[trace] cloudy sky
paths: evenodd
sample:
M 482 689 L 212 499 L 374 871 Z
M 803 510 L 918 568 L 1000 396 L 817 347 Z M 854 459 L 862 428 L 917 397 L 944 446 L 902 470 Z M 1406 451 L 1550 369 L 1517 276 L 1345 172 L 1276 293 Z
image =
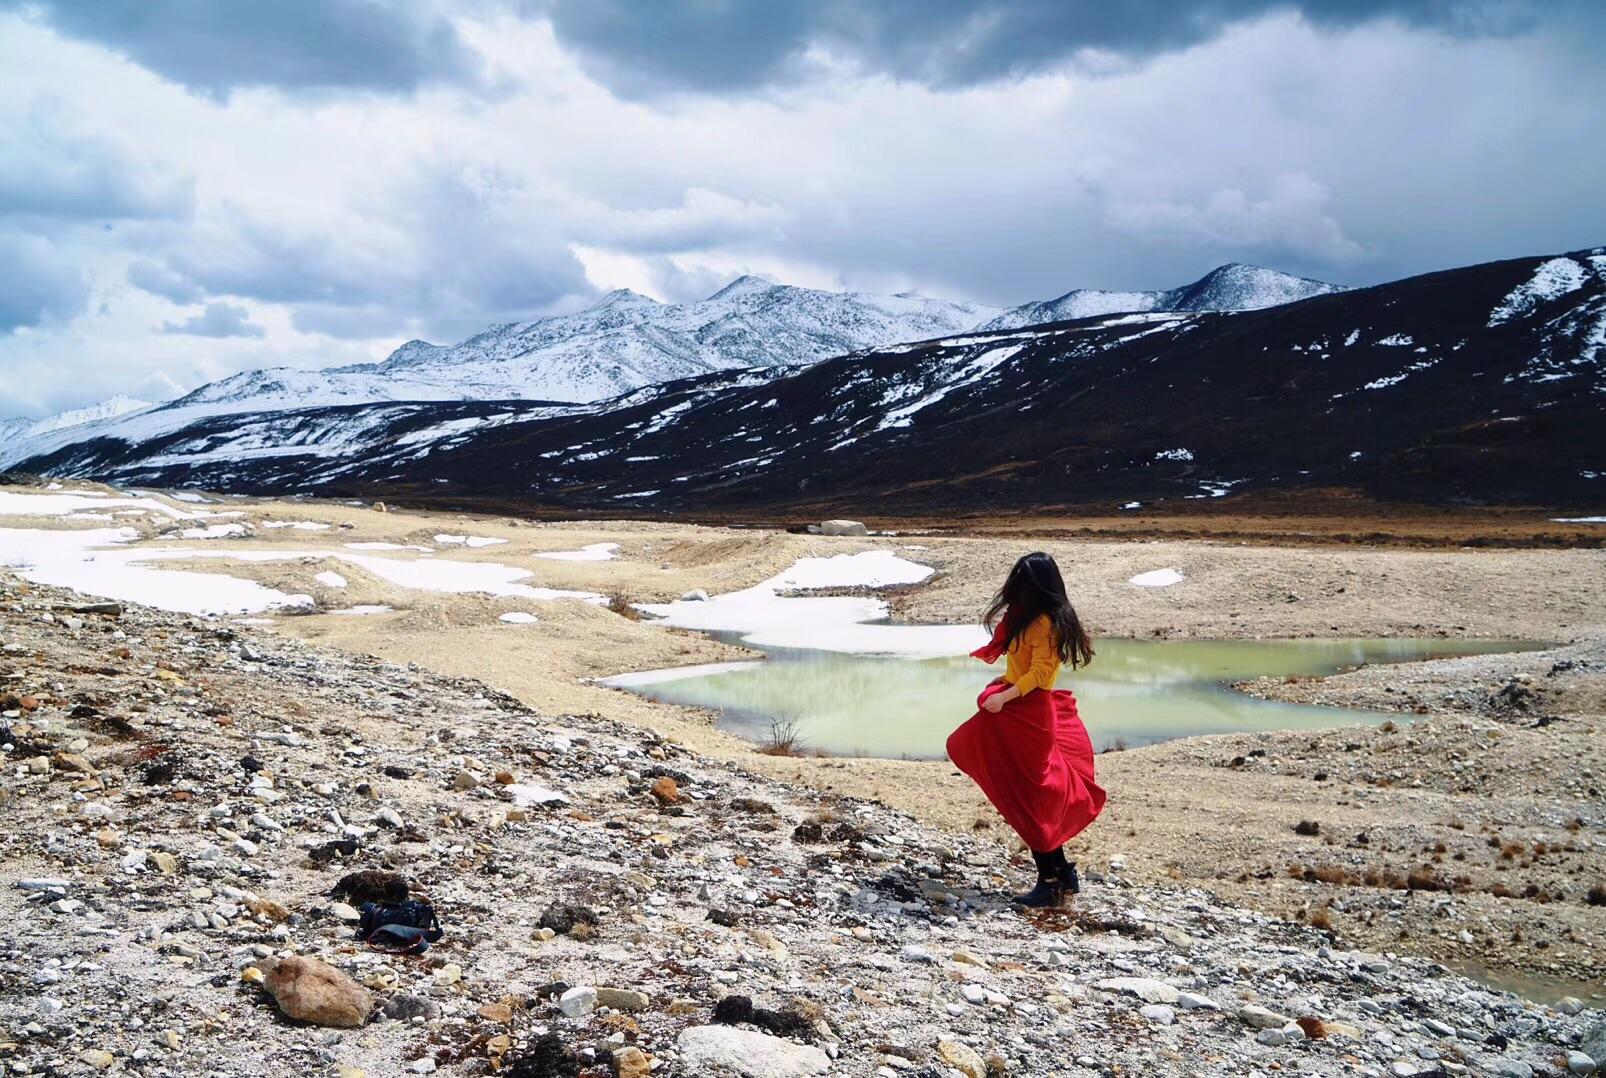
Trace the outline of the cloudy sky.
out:
M 706 295 L 740 271 L 810 286 L 929 293 L 1010 305 L 1079 287 L 1170 287 L 1234 259 L 1348 283 L 1371 283 L 1440 267 L 1606 243 L 1606 6 L 1595 0 L 628 0 L 279 0 L 265 5 L 202 0 L 0 0 L 0 415 L 45 414 L 121 392 L 161 400 L 237 370 L 270 365 L 322 366 L 378 359 L 408 337 L 452 341 L 491 323 L 574 309 L 620 285 L 672 300 Z

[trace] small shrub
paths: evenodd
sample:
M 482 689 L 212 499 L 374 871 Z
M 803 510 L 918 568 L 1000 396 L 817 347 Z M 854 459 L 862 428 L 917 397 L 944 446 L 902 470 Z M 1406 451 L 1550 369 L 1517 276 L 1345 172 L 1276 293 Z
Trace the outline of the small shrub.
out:
M 1320 832 L 1320 826 L 1318 822 L 1309 820 L 1301 820 L 1293 828 L 1295 834 L 1302 836 L 1309 837 L 1317 836 Z
M 641 620 L 641 615 L 624 592 L 617 590 L 609 594 L 607 606 L 609 610 L 629 620 L 636 621 Z
M 761 754 L 782 757 L 800 756 L 803 742 L 800 734 L 801 716 L 794 714 L 772 719 L 768 736 L 759 743 L 758 750 Z
M 1597 883 L 1588 890 L 1586 897 L 1587 904 L 1591 906 L 1606 906 L 1606 884 Z
M 1332 931 L 1332 922 L 1328 909 L 1320 909 L 1313 912 L 1309 919 L 1309 924 L 1313 927 L 1321 930 Z

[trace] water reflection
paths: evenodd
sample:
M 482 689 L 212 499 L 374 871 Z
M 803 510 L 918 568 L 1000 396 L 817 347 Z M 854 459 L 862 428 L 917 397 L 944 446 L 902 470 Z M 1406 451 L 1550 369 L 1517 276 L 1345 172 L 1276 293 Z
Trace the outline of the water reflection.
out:
M 1096 747 L 1141 745 L 1190 735 L 1278 729 L 1311 729 L 1385 720 L 1386 715 L 1264 701 L 1224 688 L 1225 683 L 1262 675 L 1285 676 L 1325 674 L 1361 664 L 1525 649 L 1535 646 L 1520 642 L 1427 639 L 1216 641 L 1136 641 L 1100 640 L 1097 659 L 1088 669 L 1062 674 L 1060 686 L 1074 689 Z M 947 734 L 974 711 L 974 696 L 991 674 L 985 665 L 968 658 L 917 659 L 852 655 L 808 650 L 774 650 L 766 662 L 702 676 L 632 686 L 633 690 L 658 701 L 721 708 L 723 727 L 761 741 L 777 718 L 796 719 L 806 747 L 839 754 L 921 758 L 941 758 Z

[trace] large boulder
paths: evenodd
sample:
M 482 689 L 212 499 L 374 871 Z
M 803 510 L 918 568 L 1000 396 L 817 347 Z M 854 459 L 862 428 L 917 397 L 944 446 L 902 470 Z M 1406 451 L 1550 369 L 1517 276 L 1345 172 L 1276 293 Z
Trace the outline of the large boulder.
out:
M 287 1017 L 321 1026 L 352 1028 L 362 1026 L 372 1013 L 374 1004 L 371 994 L 345 974 L 323 962 L 309 957 L 293 956 L 282 959 L 263 969 L 263 985 Z
M 819 526 L 819 533 L 828 536 L 844 536 L 863 537 L 869 534 L 868 528 L 862 522 L 842 519 L 824 520 Z
M 726 1074 L 741 1075 L 745 1078 L 802 1078 L 825 1073 L 830 1067 L 829 1056 L 816 1046 L 800 1044 L 764 1033 L 729 1026 L 705 1025 L 689 1027 L 682 1032 L 677 1040 L 681 1063 L 689 1074 L 705 1075 Z

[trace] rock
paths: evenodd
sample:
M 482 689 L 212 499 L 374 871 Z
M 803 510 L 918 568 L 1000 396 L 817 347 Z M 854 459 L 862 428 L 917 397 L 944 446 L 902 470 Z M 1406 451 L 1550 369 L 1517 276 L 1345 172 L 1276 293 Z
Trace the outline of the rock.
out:
M 358 923 L 361 919 L 361 915 L 358 910 L 344 902 L 334 902 L 330 908 L 330 912 L 338 919 L 347 923 Z
M 709 593 L 702 589 L 695 589 L 684 593 L 681 597 L 681 601 L 690 602 L 703 602 L 709 600 Z
M 1495 1059 L 1485 1064 L 1485 1073 L 1493 1078 L 1533 1078 L 1534 1071 L 1532 1066 L 1519 1060 L 1507 1059 Z
M 584 905 L 560 903 L 548 907 L 542 914 L 538 922 L 538 927 L 547 928 L 559 934 L 572 934 L 577 927 L 596 927 L 599 923 L 599 919 L 594 911 Z
M 824 1073 L 830 1068 L 830 1059 L 823 1050 L 815 1046 L 799 1044 L 760 1032 L 726 1026 L 704 1025 L 685 1028 L 676 1040 L 682 1070 L 690 1075 L 730 1071 L 754 1078 L 803 1078 Z
M 1184 1010 L 1220 1010 L 1220 1005 L 1208 997 L 1190 992 L 1180 992 L 1177 1001 L 1179 1007 Z
M 1180 991 L 1175 987 L 1160 981 L 1148 978 L 1130 977 L 1106 978 L 1095 983 L 1095 987 L 1105 991 L 1134 996 L 1148 1003 L 1158 1003 L 1171 1004 L 1177 1003 L 1180 997 Z
M 987 1073 L 985 1061 L 976 1051 L 965 1045 L 951 1040 L 941 1040 L 936 1048 L 939 1057 L 968 1078 L 986 1078 Z
M 149 861 L 156 866 L 159 873 L 170 876 L 176 873 L 177 867 L 177 861 L 173 854 L 162 851 L 153 851 L 148 854 Z
M 1606 1020 L 1594 1024 L 1585 1034 L 1578 1046 L 1580 1050 L 1591 1056 L 1596 1061 L 1598 1065 L 1606 1061 Z
M 452 786 L 455 790 L 462 791 L 472 790 L 479 785 L 479 779 L 475 774 L 466 770 L 460 770 L 455 775 L 452 781 Z
M 1162 1004 L 1149 1004 L 1140 1008 L 1140 1015 L 1155 1024 L 1168 1025 L 1175 1024 L 1176 1014 L 1174 1007 Z
M 674 777 L 662 776 L 654 781 L 651 788 L 651 795 L 663 805 L 672 805 L 678 803 L 683 799 Z
M 17 881 L 16 885 L 19 889 L 30 892 L 51 891 L 65 891 L 71 886 L 69 881 L 59 878 L 25 878 Z
M 1255 1037 L 1257 1043 L 1268 1046 L 1282 1046 L 1285 1042 L 1285 1036 L 1282 1030 L 1274 1028 L 1261 1028 Z
M 652 1059 L 638 1048 L 631 1046 L 613 1051 L 611 1059 L 616 1078 L 647 1078 L 652 1069 Z
M 843 519 L 824 520 L 819 526 L 819 534 L 830 536 L 840 536 L 863 537 L 869 534 L 868 528 L 861 522 Z
M 95 1070 L 108 1070 L 115 1062 L 115 1058 L 112 1053 L 101 1049 L 88 1049 L 79 1053 L 78 1057 L 81 1062 Z
M 74 753 L 64 752 L 57 752 L 52 758 L 52 765 L 56 770 L 71 773 L 93 775 L 97 773 L 96 769 L 82 756 Z
M 410 1021 L 419 1018 L 429 1021 L 437 1019 L 442 1015 L 440 1005 L 434 1001 L 423 997 L 402 994 L 393 997 L 385 1003 L 382 1013 L 385 1017 L 400 1021 Z
M 364 870 L 345 874 L 331 889 L 329 896 L 342 899 L 359 906 L 367 902 L 398 903 L 406 901 L 411 890 L 406 878 L 397 873 L 380 870 Z
M 1264 1007 L 1254 1004 L 1249 1004 L 1240 1008 L 1238 1012 L 1239 1019 L 1252 1028 L 1261 1029 L 1271 1029 L 1280 1030 L 1291 1022 L 1288 1017 L 1277 1014 Z
M 1562 1014 L 1571 1016 L 1579 1014 L 1585 1007 L 1584 1003 L 1576 997 L 1566 996 L 1554 1003 L 1553 1009 Z
M 595 1002 L 597 1006 L 610 1008 L 621 1012 L 634 1013 L 645 1011 L 650 1003 L 649 995 L 637 990 L 600 987 L 595 990 L 596 994 Z
M 1572 1074 L 1579 1075 L 1589 1075 L 1595 1073 L 1596 1067 L 1596 1061 L 1590 1055 L 1577 1050 L 1567 1052 L 1566 1059 L 1568 1071 Z
M 354 1029 L 365 1023 L 373 1010 L 373 1000 L 370 994 L 344 973 L 315 958 L 295 956 L 278 960 L 265 968 L 263 985 L 287 1017 L 317 1025 Z
M 1314 1016 L 1302 1016 L 1295 1019 L 1294 1024 L 1302 1033 L 1305 1038 L 1312 1040 L 1323 1040 L 1328 1036 L 1329 1032 L 1327 1025 L 1322 1019 Z
M 578 986 L 567 989 L 559 998 L 558 1005 L 560 1010 L 566 1017 L 577 1018 L 590 1014 L 598 1004 L 598 989 L 587 986 Z

